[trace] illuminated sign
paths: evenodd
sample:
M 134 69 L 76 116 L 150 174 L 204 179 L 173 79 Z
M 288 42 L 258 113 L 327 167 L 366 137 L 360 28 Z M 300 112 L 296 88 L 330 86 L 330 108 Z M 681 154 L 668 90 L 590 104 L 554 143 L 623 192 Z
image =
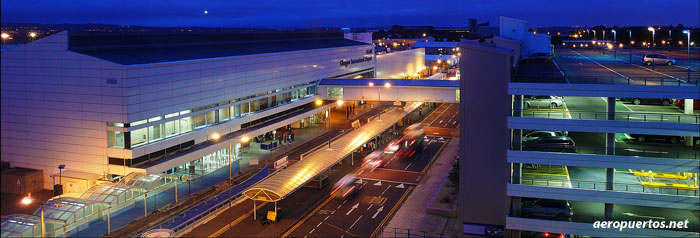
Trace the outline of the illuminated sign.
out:
M 354 64 L 359 63 L 372 61 L 373 57 L 371 56 L 366 56 L 355 59 L 345 60 L 341 60 L 340 63 L 341 66 L 346 67 L 351 64 Z

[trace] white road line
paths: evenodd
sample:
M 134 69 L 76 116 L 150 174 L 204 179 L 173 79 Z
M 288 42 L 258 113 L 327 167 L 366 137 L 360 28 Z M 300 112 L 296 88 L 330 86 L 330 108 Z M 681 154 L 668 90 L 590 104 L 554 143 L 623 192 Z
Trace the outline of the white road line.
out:
M 325 221 L 330 217 L 328 216 L 323 220 Z
M 569 49 L 571 51 L 577 54 L 582 57 L 583 57 L 596 64 L 622 77 L 631 81 L 635 81 L 618 72 L 601 64 L 597 62 L 596 61 L 589 58 L 588 57 L 581 54 L 573 50 Z
M 372 209 L 370 208 L 374 205 L 371 203 L 369 207 L 368 205 L 368 208 L 366 210 Z
M 388 186 L 387 187 L 381 194 L 382 195 L 392 186 L 390 185 Z
M 407 165 L 409 166 L 405 166 L 407 167 L 403 170 L 407 170 L 412 164 L 412 162 Z
M 321 221 L 316 227 L 319 227 L 322 223 Z
M 358 218 L 349 228 L 348 231 L 351 230 L 354 225 L 361 219 L 363 215 L 362 215 L 359 217 Z
M 555 66 L 560 72 L 565 79 L 567 83 L 570 83 L 564 72 L 562 71 L 556 62 L 557 61 L 552 60 L 552 61 L 555 65 Z
M 313 233 L 314 230 L 315 232 L 315 228 L 313 229 L 309 232 L 309 234 Z

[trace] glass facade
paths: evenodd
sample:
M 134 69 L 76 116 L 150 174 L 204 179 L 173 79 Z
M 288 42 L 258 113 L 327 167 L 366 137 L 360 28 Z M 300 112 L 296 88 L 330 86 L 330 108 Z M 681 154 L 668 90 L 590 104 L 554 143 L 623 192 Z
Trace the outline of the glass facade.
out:
M 124 132 L 118 131 L 108 131 L 108 147 L 115 148 L 124 148 Z
M 327 94 L 328 98 L 343 98 L 343 88 L 341 87 L 328 87 L 327 90 Z
M 163 123 L 142 128 L 131 131 L 131 148 L 159 141 L 166 138 L 178 135 L 233 119 L 260 111 L 294 102 L 300 99 L 315 95 L 315 86 L 309 86 L 316 83 L 311 82 L 306 84 L 302 84 L 241 98 L 235 99 L 180 112 L 152 118 L 131 123 L 131 127 L 150 122 L 159 121 L 163 121 Z M 109 147 L 124 148 L 124 136 L 122 132 L 108 131 L 109 135 Z M 200 111 L 204 111 L 203 112 L 179 119 L 169 120 L 167 119 L 180 115 L 189 114 Z M 275 95 L 241 103 L 241 101 L 270 94 L 275 94 Z M 227 107 L 205 111 L 208 109 L 236 103 Z M 276 93 L 298 87 L 298 89 L 283 93 Z

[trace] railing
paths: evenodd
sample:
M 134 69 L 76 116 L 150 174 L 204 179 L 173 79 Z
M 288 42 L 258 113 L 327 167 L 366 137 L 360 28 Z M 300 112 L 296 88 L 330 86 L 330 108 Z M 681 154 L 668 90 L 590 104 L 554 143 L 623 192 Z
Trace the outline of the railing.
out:
M 614 148 L 612 155 L 625 156 L 651 157 L 664 158 L 691 159 L 700 160 L 700 152 L 693 147 L 692 147 L 687 151 L 667 151 L 649 150 L 633 148 Z M 569 153 L 587 154 L 608 155 L 608 147 L 576 147 L 573 152 Z M 556 153 L 562 151 L 560 150 L 550 151 Z M 513 145 L 510 150 L 517 150 Z M 550 152 L 548 151 L 540 151 L 543 152 Z
M 568 76 L 564 76 L 560 74 L 543 74 L 541 75 L 537 75 L 517 76 L 512 78 L 510 82 L 531 83 L 556 82 L 563 83 L 563 82 L 575 84 L 602 84 L 625 85 L 661 86 L 700 86 L 700 80 L 696 79 L 686 80 L 688 79 L 674 78 L 659 78 L 637 77 L 633 76 L 627 77 L 594 77 L 578 76 L 574 77 Z
M 622 112 L 614 112 L 614 120 L 623 121 L 663 122 L 672 123 L 683 123 L 700 124 L 700 115 L 679 114 L 657 113 Z M 556 119 L 567 119 L 590 120 L 608 120 L 608 112 L 576 111 L 535 111 L 524 109 L 522 110 L 512 110 L 513 115 L 521 115 L 521 117 L 549 118 Z
M 557 187 L 579 189 L 607 190 L 607 183 L 598 181 L 585 181 L 561 179 L 528 178 L 521 178 L 520 184 L 526 185 L 550 187 Z M 673 188 L 656 188 L 644 186 L 640 184 L 612 183 L 612 191 L 618 191 L 642 193 L 673 195 L 694 196 L 698 198 L 699 194 L 698 190 L 681 189 Z
M 434 237 L 452 237 L 453 235 L 439 233 L 419 230 L 415 229 L 411 229 L 391 227 L 382 227 L 377 237 L 395 237 L 408 238 L 415 237 L 419 238 Z

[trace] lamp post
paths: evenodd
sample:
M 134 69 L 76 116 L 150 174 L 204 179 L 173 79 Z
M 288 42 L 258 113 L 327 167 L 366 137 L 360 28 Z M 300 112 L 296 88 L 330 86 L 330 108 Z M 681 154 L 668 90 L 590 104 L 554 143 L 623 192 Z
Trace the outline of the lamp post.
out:
M 59 174 L 59 183 L 61 186 L 61 192 L 59 194 L 59 199 L 60 197 L 61 196 L 63 192 L 62 177 L 62 171 L 65 167 L 65 165 L 61 164 L 59 166 L 58 164 Z
M 604 42 L 606 38 L 605 37 L 605 32 L 606 32 L 604 28 L 602 31 L 602 37 Z
M 617 41 L 616 40 L 616 30 L 614 29 L 610 31 L 614 34 L 614 37 L 613 42 Z
M 381 88 L 379 86 L 378 91 L 378 106 L 380 101 L 381 101 L 380 92 Z M 372 82 L 370 82 L 368 83 L 369 87 L 373 87 L 374 85 L 374 83 Z M 381 115 L 380 113 L 377 120 L 380 121 L 381 121 Z
M 690 65 L 690 37 L 691 31 L 688 29 L 682 31 L 684 32 L 682 33 L 687 34 L 687 47 L 688 51 L 687 70 L 688 80 L 690 83 L 690 76 L 691 72 Z
M 652 43 L 651 41 L 652 49 L 652 54 L 654 53 L 655 45 L 655 29 L 652 27 L 648 27 L 648 30 L 652 32 Z M 654 65 L 652 62 L 652 66 Z

